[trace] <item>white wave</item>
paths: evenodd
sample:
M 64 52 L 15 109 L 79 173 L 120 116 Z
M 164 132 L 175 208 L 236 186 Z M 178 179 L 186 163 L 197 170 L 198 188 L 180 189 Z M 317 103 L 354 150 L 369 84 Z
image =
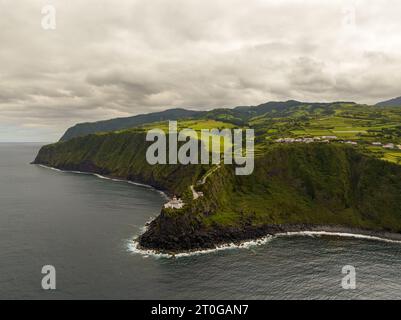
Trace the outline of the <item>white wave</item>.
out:
M 170 197 L 164 192 L 160 190 L 156 189 L 155 190 L 161 194 L 165 199 L 165 200 L 170 201 Z
M 136 182 L 132 181 L 126 181 L 130 184 L 131 184 L 147 188 L 153 188 L 153 187 L 149 185 Z
M 78 171 L 72 170 L 63 170 L 56 168 L 40 164 L 37 164 L 41 167 L 55 171 L 59 172 L 79 174 L 92 175 L 101 179 L 108 180 L 116 182 L 122 182 L 127 183 L 141 187 L 142 187 L 154 190 L 161 194 L 165 199 L 169 200 L 169 198 L 167 194 L 161 190 L 157 189 L 150 185 L 139 183 L 133 181 L 127 180 L 122 179 L 112 178 L 95 173 Z
M 291 232 L 279 233 L 274 236 L 269 235 L 255 240 L 246 241 L 239 244 L 229 243 L 217 246 L 214 248 L 195 251 L 186 251 L 175 254 L 165 253 L 161 253 L 155 250 L 147 250 L 139 248 L 139 242 L 129 239 L 127 247 L 130 252 L 140 254 L 146 257 L 150 256 L 171 258 L 173 257 L 177 258 L 210 253 L 224 250 L 241 249 L 249 249 L 250 247 L 263 245 L 269 242 L 276 237 L 289 236 L 308 236 L 312 237 L 317 236 L 336 236 L 340 237 L 362 239 L 392 243 L 396 243 L 401 244 L 401 240 L 394 240 L 381 237 L 359 234 L 340 232 L 316 231 L 300 231 L 296 232 Z M 77 171 L 68 171 L 40 164 L 38 165 L 41 167 L 59 172 L 93 175 L 99 178 L 119 182 L 125 182 L 139 186 L 149 188 L 157 191 L 168 200 L 169 198 L 164 192 L 149 185 L 139 183 L 132 181 L 106 177 L 99 174 Z M 141 229 L 141 234 L 146 233 L 149 223 L 155 218 L 151 218 Z
M 155 218 L 156 217 L 150 217 L 146 223 L 145 221 L 145 223 L 140 229 L 140 234 L 142 234 L 146 232 L 148 230 L 149 226 L 151 223 Z
M 167 200 L 170 200 L 169 196 L 163 191 L 155 188 L 149 185 L 132 181 L 126 181 L 130 184 L 132 184 L 138 186 L 155 190 L 160 194 Z
M 82 174 L 88 175 L 92 175 L 93 174 L 85 172 L 77 171 L 71 171 L 61 170 L 62 172 L 67 173 Z
M 151 256 L 157 258 L 176 258 L 192 256 L 211 253 L 224 250 L 241 249 L 249 249 L 255 246 L 258 246 L 266 244 L 277 237 L 306 236 L 312 237 L 329 236 L 336 236 L 348 238 L 353 238 L 401 244 L 401 240 L 394 240 L 373 236 L 358 234 L 338 232 L 316 231 L 301 231 L 297 232 L 293 232 L 279 233 L 275 235 L 270 235 L 254 240 L 245 241 L 239 244 L 229 243 L 217 246 L 215 248 L 193 251 L 184 251 L 176 254 L 170 253 L 162 253 L 155 250 L 141 249 L 137 240 L 129 240 L 127 245 L 128 251 L 148 257 Z M 147 232 L 147 226 L 142 228 L 142 233 Z
M 313 236 L 311 237 L 318 236 L 334 236 L 350 238 L 362 239 L 378 241 L 392 243 L 401 243 L 401 240 L 394 240 L 380 237 L 367 235 L 350 233 L 342 232 L 338 232 L 316 231 L 300 231 L 298 232 L 289 232 L 276 234 L 276 236 Z
M 40 167 L 48 169 L 59 172 L 63 172 L 62 170 L 55 168 L 40 164 L 39 165 Z
M 159 252 L 155 250 L 145 249 L 140 248 L 138 241 L 132 239 L 128 240 L 127 247 L 128 251 L 135 254 L 139 254 L 145 257 L 145 258 L 151 256 L 155 258 L 179 258 L 199 255 L 204 254 L 208 254 L 216 252 L 225 250 L 242 249 L 250 249 L 251 247 L 263 245 L 267 243 L 273 239 L 273 236 L 268 235 L 268 236 L 263 237 L 255 240 L 245 241 L 239 244 L 230 243 L 219 245 L 214 248 L 198 250 L 189 251 L 185 251 L 178 253 L 165 253 Z
M 122 182 L 129 183 L 129 181 L 123 179 L 113 178 L 105 176 L 95 173 L 88 173 L 91 174 L 101 179 L 117 182 Z
M 108 180 L 114 181 L 112 180 L 114 179 L 107 177 L 106 177 L 96 173 L 91 174 L 101 179 Z

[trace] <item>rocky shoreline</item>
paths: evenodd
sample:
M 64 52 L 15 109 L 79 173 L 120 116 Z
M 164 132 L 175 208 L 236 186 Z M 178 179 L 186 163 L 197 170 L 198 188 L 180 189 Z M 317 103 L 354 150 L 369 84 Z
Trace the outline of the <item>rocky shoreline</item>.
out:
M 121 176 L 111 175 L 109 170 L 103 169 L 96 166 L 90 162 L 77 165 L 73 165 L 53 166 L 47 163 L 43 163 L 35 160 L 30 163 L 30 164 L 42 166 L 52 169 L 55 169 L 66 172 L 87 174 L 98 175 L 111 180 L 118 180 L 136 184 L 141 185 L 152 188 L 164 194 L 168 199 L 174 194 L 165 188 L 164 188 L 154 180 L 149 181 L 137 176 L 131 176 L 127 177 Z
M 147 231 L 136 239 L 138 243 L 138 249 L 143 250 L 150 250 L 157 253 L 174 255 L 176 254 L 203 251 L 231 245 L 240 246 L 245 243 L 252 241 L 257 241 L 267 237 L 286 234 L 308 232 L 321 232 L 333 237 L 338 232 L 338 236 L 345 235 L 356 235 L 372 237 L 379 239 L 394 241 L 401 241 L 401 233 L 396 233 L 383 230 L 373 230 L 331 225 L 311 225 L 307 224 L 281 225 L 266 225 L 258 227 L 249 226 L 242 228 L 228 228 L 226 229 L 218 228 L 207 231 L 206 230 L 184 235 L 169 235 L 166 240 L 160 237 L 156 240 L 152 237 L 153 235 L 152 224 L 154 221 L 149 224 Z
M 267 225 L 255 226 L 247 224 L 236 227 L 223 227 L 216 225 L 212 227 L 206 227 L 189 213 L 176 219 L 164 215 L 162 210 L 161 214 L 155 219 L 147 225 L 147 230 L 135 240 L 138 244 L 137 246 L 139 250 L 150 250 L 159 253 L 176 254 L 215 249 L 220 246 L 233 245 L 239 246 L 243 243 L 281 234 L 296 232 L 317 232 L 342 233 L 368 236 L 397 241 L 401 241 L 401 233 L 396 233 L 386 230 L 374 230 L 335 225 L 313 225 L 309 224 Z M 148 185 L 169 194 L 172 193 L 162 187 L 155 181 L 146 181 L 140 177 L 119 177 L 111 176 L 109 171 L 95 166 L 91 162 L 87 162 L 76 165 L 69 165 L 57 166 L 56 168 L 60 170 L 71 171 L 77 170 L 84 173 L 98 174 L 112 178 L 116 178 Z M 44 163 L 35 159 L 31 164 L 39 164 L 52 167 L 50 164 Z

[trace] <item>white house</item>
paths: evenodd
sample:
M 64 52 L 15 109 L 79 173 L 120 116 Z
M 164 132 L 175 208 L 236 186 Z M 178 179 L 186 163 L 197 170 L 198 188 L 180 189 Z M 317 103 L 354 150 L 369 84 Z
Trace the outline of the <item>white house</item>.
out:
M 315 140 L 312 138 L 304 138 L 303 141 L 305 143 L 313 143 Z
M 384 144 L 383 148 L 390 149 L 394 149 L 395 147 L 396 146 L 392 143 L 389 143 L 385 145 Z
M 165 204 L 164 203 L 164 208 L 179 209 L 180 209 L 184 206 L 184 202 L 180 199 L 177 199 L 175 195 L 170 201 Z

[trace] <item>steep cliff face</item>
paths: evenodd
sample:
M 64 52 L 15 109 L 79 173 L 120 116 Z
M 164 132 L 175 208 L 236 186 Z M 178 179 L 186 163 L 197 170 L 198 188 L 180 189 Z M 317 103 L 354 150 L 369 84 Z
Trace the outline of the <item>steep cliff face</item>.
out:
M 140 131 L 136 132 L 132 132 L 110 133 L 98 135 L 90 135 L 83 137 L 74 138 L 68 141 L 53 144 L 42 147 L 33 163 L 42 164 L 61 169 L 68 170 L 73 170 L 98 173 L 130 180 L 148 184 L 172 194 L 181 194 L 188 191 L 188 186 L 194 183 L 199 175 L 206 169 L 202 166 L 164 165 L 158 165 L 152 166 L 147 163 L 146 158 L 146 152 L 147 148 L 151 142 L 146 142 L 144 133 Z
M 206 112 L 181 109 L 177 108 L 148 114 L 143 114 L 135 116 L 123 118 L 119 118 L 89 123 L 80 123 L 68 129 L 61 138 L 60 141 L 66 141 L 76 137 L 102 132 L 108 132 L 136 127 L 146 123 L 148 124 L 161 121 L 194 118 L 198 117 L 204 114 Z
M 235 176 L 231 167 L 225 166 L 209 179 L 203 187 L 206 196 L 194 202 L 179 214 L 173 211 L 166 210 L 150 225 L 148 230 L 140 239 L 140 244 L 147 248 L 161 248 L 172 251 L 214 247 L 215 243 L 235 242 L 284 231 L 310 230 L 320 226 L 326 228 L 334 227 L 338 230 L 344 227 L 358 229 L 364 232 L 368 230 L 401 232 L 401 167 L 361 155 L 353 149 L 342 146 L 314 145 L 299 145 L 297 146 L 278 146 L 273 148 L 265 155 L 256 160 L 254 173 L 250 176 Z
M 235 176 L 233 166 L 223 164 L 200 185 L 196 183 L 211 167 L 192 165 L 188 166 L 172 165 L 150 166 L 145 159 L 147 146 L 143 132 L 126 132 L 100 135 L 91 135 L 43 147 L 34 162 L 59 168 L 103 173 L 153 185 L 170 193 L 182 195 L 186 204 L 182 210 L 163 209 L 160 215 L 150 224 L 148 229 L 139 239 L 140 245 L 145 248 L 175 251 L 214 247 L 217 243 L 245 240 L 284 230 L 293 230 L 318 226 L 337 226 L 396 232 L 401 232 L 401 166 L 370 158 L 349 147 L 342 145 L 303 144 L 295 145 L 273 145 L 265 153 L 255 159 L 255 170 L 251 176 Z M 203 192 L 204 196 L 193 200 L 190 185 Z

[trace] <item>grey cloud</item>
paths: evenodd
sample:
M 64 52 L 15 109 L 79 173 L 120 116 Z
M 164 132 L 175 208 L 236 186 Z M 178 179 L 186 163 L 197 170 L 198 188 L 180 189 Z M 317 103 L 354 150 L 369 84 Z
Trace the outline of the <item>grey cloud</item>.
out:
M 288 77 L 290 80 L 291 88 L 298 91 L 307 92 L 325 92 L 330 91 L 333 87 L 335 83 L 333 78 L 328 71 L 326 66 L 322 62 L 306 57 L 301 57 L 295 61 L 292 66 L 291 71 Z
M 213 1 L 195 0 L 125 0 L 119 1 L 103 0 L 71 1 L 53 0 L 57 13 L 57 30 L 44 32 L 40 25 L 42 0 L 20 1 L 3 0 L 0 4 L 2 14 L 0 26 L 0 128 L 32 128 L 31 134 L 42 140 L 57 139 L 68 126 L 75 123 L 155 111 L 173 107 L 204 109 L 261 103 L 270 100 L 296 99 L 309 101 L 350 100 L 369 103 L 400 94 L 401 68 L 401 40 L 399 33 L 401 22 L 397 14 L 401 8 L 398 0 L 388 0 L 386 6 L 373 1 L 354 0 L 355 26 L 344 25 L 344 8 L 349 12 L 349 1 L 337 0 L 326 2 L 315 0 L 249 0 L 217 0 Z M 43 137 L 43 132 L 49 132 L 50 137 Z

